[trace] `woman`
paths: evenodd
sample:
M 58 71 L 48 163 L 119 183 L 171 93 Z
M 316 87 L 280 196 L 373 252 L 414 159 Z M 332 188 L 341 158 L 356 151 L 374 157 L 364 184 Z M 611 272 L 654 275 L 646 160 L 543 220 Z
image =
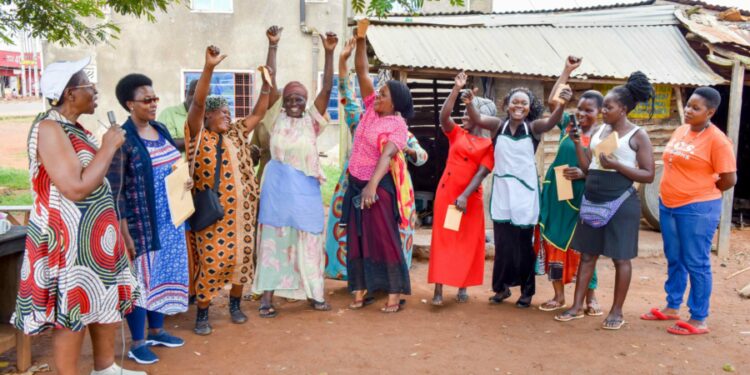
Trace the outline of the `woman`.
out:
M 354 294 L 354 301 L 348 306 L 352 309 L 359 309 L 365 306 L 364 294 L 382 291 L 388 293 L 387 301 L 381 312 L 394 313 L 400 311 L 400 295 L 411 293 L 408 267 L 403 253 L 399 232 L 399 214 L 395 181 L 389 172 L 392 157 L 406 146 L 408 130 L 404 118 L 411 118 L 414 112 L 410 90 L 404 83 L 393 80 L 387 81 L 377 94 L 368 73 L 368 65 L 365 36 L 357 36 L 355 66 L 361 93 L 364 99 L 365 111 L 355 132 L 352 153 L 349 163 L 349 184 L 343 203 L 342 223 L 347 223 L 347 254 L 346 259 L 349 291 Z
M 347 280 L 346 264 L 347 238 L 345 225 L 341 226 L 342 208 L 343 198 L 347 189 L 349 175 L 348 170 L 349 156 L 347 155 L 343 170 L 337 184 L 330 204 L 326 234 L 326 277 L 342 280 Z M 346 44 L 340 55 L 339 62 L 339 92 L 344 109 L 344 120 L 353 135 L 361 118 L 362 110 L 350 81 L 347 66 L 347 61 L 356 44 L 356 38 L 352 38 Z M 400 167 L 404 174 L 402 179 L 403 183 L 399 190 L 407 193 L 402 195 L 404 199 L 399 199 L 399 208 L 400 212 L 408 211 L 403 215 L 408 220 L 399 220 L 400 238 L 404 255 L 408 269 L 411 264 L 414 229 L 417 215 L 410 174 L 403 163 L 399 163 Z M 415 136 L 409 131 L 406 147 L 403 151 L 405 160 L 416 166 L 421 166 L 427 162 L 428 154 L 420 145 Z
M 214 46 L 209 46 L 206 50 L 204 65 L 189 112 L 186 127 L 187 154 L 193 166 L 194 191 L 212 189 L 217 179 L 219 183 L 217 191 L 224 214 L 222 218 L 202 230 L 191 232 L 197 253 L 196 297 L 197 307 L 196 325 L 194 331 L 197 335 L 209 335 L 212 331 L 208 316 L 210 302 L 228 282 L 232 284 L 229 300 L 229 310 L 232 322 L 238 324 L 246 322 L 247 318 L 240 308 L 243 285 L 252 279 L 255 244 L 256 207 L 259 191 L 247 142 L 249 134 L 261 120 L 267 109 L 270 90 L 270 84 L 261 73 L 263 84 L 260 95 L 251 115 L 230 125 L 231 116 L 227 100 L 220 96 L 208 96 L 212 74 L 216 66 L 227 57 Z M 215 175 L 217 169 L 220 176 Z
M 288 83 L 283 90 L 282 97 L 270 109 L 270 113 L 264 120 L 264 125 L 269 126 L 271 159 L 265 167 L 262 183 L 259 214 L 260 238 L 253 294 L 262 294 L 259 316 L 263 318 L 275 317 L 277 312 L 272 302 L 274 294 L 290 299 L 309 300 L 314 309 L 320 311 L 331 310 L 325 300 L 324 287 L 324 272 L 325 260 L 323 246 L 324 213 L 320 185 L 326 180 L 319 163 L 317 140 L 328 123 L 322 116 L 326 113 L 333 83 L 333 52 L 338 42 L 336 34 L 329 32 L 324 36 L 320 35 L 325 51 L 323 86 L 312 106 L 306 108 L 308 95 L 304 86 L 296 81 Z
M 528 308 L 535 293 L 535 256 L 532 243 L 534 227 L 537 223 L 539 214 L 539 186 L 535 158 L 535 151 L 543 134 L 553 128 L 562 117 L 563 105 L 557 106 L 548 119 L 539 119 L 543 112 L 543 105 L 531 91 L 525 88 L 514 88 L 508 93 L 503 101 L 503 106 L 506 112 L 506 119 L 481 115 L 471 103 L 467 103 L 467 113 L 472 122 L 483 128 L 490 130 L 494 139 L 494 154 L 493 183 L 490 208 L 490 216 L 494 222 L 495 254 L 492 283 L 495 295 L 489 298 L 491 304 L 499 304 L 511 296 L 510 287 L 521 286 L 521 295 L 515 305 L 520 308 Z M 561 96 L 566 103 L 572 95 L 570 89 L 564 89 Z M 465 95 L 469 100 L 473 95 L 468 91 Z
M 654 180 L 654 163 L 651 143 L 647 133 L 627 119 L 627 115 L 640 103 L 653 99 L 654 90 L 645 75 L 639 71 L 630 75 L 626 84 L 614 88 L 605 96 L 602 111 L 603 125 L 592 134 L 589 150 L 584 150 L 580 142 L 576 142 L 576 150 L 582 171 L 587 174 L 580 212 L 580 221 L 577 226 L 570 247 L 581 251 L 581 261 L 576 279 L 574 303 L 570 309 L 555 317 L 559 321 L 568 321 L 584 317 L 583 301 L 599 256 L 603 255 L 612 259 L 616 269 L 613 305 L 601 328 L 618 331 L 625 323 L 622 310 L 632 275 L 631 260 L 637 256 L 641 207 L 633 186 L 633 182 L 650 183 Z M 617 149 L 609 154 L 603 152 L 592 158 L 590 150 L 595 150 L 614 131 L 617 135 Z M 595 217 L 596 212 L 606 212 L 605 216 Z
M 543 261 L 544 271 L 552 283 L 555 293 L 553 298 L 538 307 L 543 311 L 553 311 L 565 308 L 565 285 L 574 281 L 580 260 L 580 253 L 570 247 L 570 242 L 578 220 L 578 213 L 583 192 L 585 175 L 579 167 L 576 151 L 575 142 L 579 140 L 584 148 L 588 148 L 592 132 L 597 122 L 603 102 L 603 96 L 598 91 L 590 90 L 583 93 L 577 105 L 575 116 L 580 129 L 576 132 L 570 124 L 573 119 L 566 112 L 561 122 L 557 124 L 561 131 L 558 152 L 553 162 L 549 167 L 544 180 L 540 204 L 540 216 L 535 237 L 535 250 L 539 259 Z M 573 199 L 558 201 L 558 191 L 555 168 L 559 166 L 568 166 L 562 170 L 564 177 L 572 182 Z M 586 294 L 586 315 L 599 316 L 603 314 L 595 296 L 597 280 L 595 271 Z M 565 84 L 569 76 L 581 64 L 581 60 L 570 56 L 566 61 L 565 68 L 558 84 Z
M 114 158 L 108 174 L 121 216 L 120 225 L 125 245 L 134 261 L 135 272 L 140 286 L 140 296 L 133 311 L 126 316 L 132 339 L 128 357 L 141 364 L 151 364 L 158 361 L 158 357 L 151 351 L 150 346 L 180 347 L 185 344 L 182 339 L 171 335 L 164 330 L 164 315 L 172 315 L 188 311 L 188 255 L 186 250 L 185 229 L 183 224 L 175 227 L 169 210 L 165 180 L 181 157 L 180 153 L 166 126 L 155 121 L 158 99 L 153 88 L 151 79 L 141 74 L 131 74 L 121 78 L 115 89 L 119 104 L 131 114 L 122 127 L 126 132 L 126 140 L 118 156 Z M 190 179 L 186 183 L 185 192 L 190 191 L 193 183 Z M 149 335 L 144 337 L 146 319 L 149 323 Z
M 667 307 L 661 310 L 654 308 L 640 318 L 646 320 L 678 320 L 674 325 L 666 330 L 679 336 L 710 333 L 706 320 L 708 316 L 712 282 L 710 256 L 712 240 L 720 218 L 722 192 L 733 187 L 737 181 L 736 162 L 731 141 L 722 131 L 710 122 L 721 101 L 720 93 L 711 87 L 700 87 L 693 92 L 685 107 L 685 124 L 675 130 L 663 154 L 664 169 L 660 189 L 660 223 L 665 253 L 668 263 L 668 275 L 665 285 Z M 687 285 L 688 275 L 690 280 L 690 292 L 687 304 L 690 310 L 690 318 L 687 322 L 679 320 L 679 311 Z
M 112 126 L 106 131 L 99 148 L 94 137 L 77 122 L 80 115 L 95 113 L 97 91 L 82 69 L 90 63 L 90 57 L 76 62 L 58 62 L 48 65 L 40 82 L 41 90 L 53 108 L 37 119 L 30 129 L 28 148 L 33 206 L 29 222 L 16 308 L 11 320 L 17 329 L 33 336 L 54 327 L 54 360 L 57 373 L 63 375 L 79 374 L 78 362 L 87 327 L 90 333 L 94 355 L 93 375 L 145 375 L 145 372 L 122 370 L 114 361 L 114 338 L 121 317 L 130 312 L 138 296 L 137 285 L 121 235 L 115 205 L 106 175 L 113 157 L 125 140 L 124 131 L 118 126 Z
M 467 82 L 467 75 L 463 71 L 454 78 L 455 83 L 440 112 L 440 121 L 441 127 L 450 144 L 447 163 L 436 192 L 434 204 L 434 220 L 429 261 L 428 282 L 435 283 L 432 305 L 441 306 L 443 302 L 443 284 L 459 287 L 456 302 L 463 303 L 468 301 L 467 287 L 482 284 L 484 276 L 485 238 L 484 210 L 481 183 L 494 166 L 492 140 L 482 136 L 483 129 L 477 126 L 466 115 L 462 119 L 463 128 L 456 125 L 451 118 L 452 113 L 460 91 Z M 458 231 L 444 228 L 443 224 L 450 204 L 463 212 Z M 496 108 L 492 100 L 486 105 L 481 106 L 478 112 L 486 116 L 496 116 Z M 478 106 L 479 98 L 474 98 L 474 107 Z

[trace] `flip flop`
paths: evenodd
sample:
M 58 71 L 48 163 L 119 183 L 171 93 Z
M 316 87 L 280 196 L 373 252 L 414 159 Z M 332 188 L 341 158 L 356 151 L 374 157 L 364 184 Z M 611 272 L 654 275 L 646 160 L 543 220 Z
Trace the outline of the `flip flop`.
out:
M 431 304 L 438 307 L 443 305 L 443 301 L 442 297 L 433 297 Z
M 551 300 L 544 303 L 538 307 L 539 310 L 548 312 L 557 310 L 567 308 L 567 304 L 561 304 L 555 300 Z
M 585 313 L 573 314 L 567 314 L 566 312 L 562 312 L 564 313 L 555 316 L 554 318 L 556 321 L 563 322 L 568 322 L 574 320 L 581 319 L 585 317 Z
M 655 321 L 678 320 L 680 319 L 679 315 L 667 315 L 662 312 L 659 308 L 654 307 L 647 313 L 641 315 L 640 320 Z
M 466 293 L 458 293 L 456 296 L 456 302 L 459 303 L 467 303 L 469 299 L 469 295 Z
M 587 316 L 599 316 L 603 315 L 603 312 L 598 303 L 594 303 L 596 304 L 589 304 L 584 311 Z
M 402 308 L 402 304 L 400 303 L 396 303 L 398 304 L 390 305 L 386 304 L 382 309 L 381 307 L 381 312 L 387 314 L 400 312 Z
M 697 335 L 710 333 L 710 330 L 707 328 L 699 328 L 692 325 L 684 321 L 678 320 L 674 326 L 667 328 L 667 332 L 672 334 L 679 335 Z
M 263 305 L 258 308 L 259 312 L 259 316 L 262 318 L 275 318 L 278 314 L 278 313 L 273 305 L 269 305 L 263 306 Z
M 602 324 L 602 328 L 608 330 L 617 330 L 621 329 L 624 324 L 626 324 L 626 321 L 623 319 L 618 320 L 614 320 L 614 322 L 618 322 L 619 320 L 619 324 L 613 326 L 609 326 L 606 324 L 607 322 L 606 318 L 605 320 Z

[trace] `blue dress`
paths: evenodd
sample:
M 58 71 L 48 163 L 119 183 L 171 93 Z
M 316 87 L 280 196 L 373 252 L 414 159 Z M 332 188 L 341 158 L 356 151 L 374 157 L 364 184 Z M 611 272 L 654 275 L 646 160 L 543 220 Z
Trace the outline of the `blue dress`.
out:
M 160 135 L 158 140 L 141 139 L 148 151 L 152 162 L 156 211 L 156 223 L 160 245 L 160 249 L 156 251 L 148 251 L 137 257 L 134 262 L 136 273 L 141 289 L 141 297 L 136 305 L 150 311 L 171 315 L 187 311 L 188 305 L 188 257 L 184 223 L 176 228 L 172 222 L 167 196 L 165 178 L 172 172 L 172 167 L 181 157 L 179 151 Z

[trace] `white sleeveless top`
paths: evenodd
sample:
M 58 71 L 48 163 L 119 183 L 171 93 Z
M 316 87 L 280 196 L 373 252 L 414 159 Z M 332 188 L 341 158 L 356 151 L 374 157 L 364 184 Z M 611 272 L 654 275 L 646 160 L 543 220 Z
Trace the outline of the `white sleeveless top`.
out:
M 629 167 L 637 168 L 636 152 L 630 146 L 630 140 L 637 131 L 641 129 L 636 125 L 633 129 L 623 136 L 618 136 L 618 147 L 613 154 L 619 162 Z M 604 124 L 592 137 L 590 143 L 590 149 L 593 150 L 604 139 L 601 139 L 601 135 L 606 127 L 611 127 L 610 125 Z M 589 169 L 608 170 L 600 166 L 598 158 L 593 157 Z

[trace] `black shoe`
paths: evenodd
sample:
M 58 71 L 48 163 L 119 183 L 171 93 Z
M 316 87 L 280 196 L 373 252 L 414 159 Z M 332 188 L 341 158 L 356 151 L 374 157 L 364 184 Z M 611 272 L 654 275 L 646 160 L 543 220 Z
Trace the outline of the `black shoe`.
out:
M 531 307 L 531 303 L 532 297 L 521 296 L 516 303 L 516 307 L 521 308 L 527 308 Z
M 197 311 L 196 324 L 194 330 L 195 334 L 203 336 L 208 335 L 212 333 L 212 329 L 209 323 L 208 318 L 208 308 L 204 309 L 198 308 Z
M 491 304 L 501 304 L 503 301 L 511 296 L 511 293 L 509 289 L 507 289 L 500 295 L 496 294 L 489 298 L 490 305 Z
M 241 297 L 230 297 L 229 310 L 232 322 L 236 324 L 241 324 L 245 323 L 248 319 L 246 315 L 241 311 L 240 307 Z

